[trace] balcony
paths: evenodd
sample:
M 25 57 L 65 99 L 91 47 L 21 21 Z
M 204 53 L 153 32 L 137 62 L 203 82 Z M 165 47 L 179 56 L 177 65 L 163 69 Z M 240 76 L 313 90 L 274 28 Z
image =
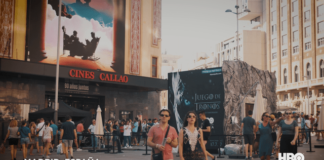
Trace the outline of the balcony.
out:
M 238 6 L 239 4 L 239 12 L 243 12 L 245 8 L 246 9 L 248 9 L 252 12 L 245 12 L 241 14 L 238 16 L 239 20 L 251 20 L 257 17 L 262 15 L 262 0 L 248 0 L 244 1 L 239 1 Z
M 309 82 L 305 81 L 300 81 L 302 82 L 296 82 L 288 84 L 282 85 L 278 85 L 276 89 L 276 92 L 281 92 L 291 90 L 298 90 L 302 88 L 307 88 L 308 84 L 307 83 Z M 314 79 L 310 80 L 309 85 L 311 89 L 314 86 L 324 86 L 324 78 L 317 78 L 319 79 Z

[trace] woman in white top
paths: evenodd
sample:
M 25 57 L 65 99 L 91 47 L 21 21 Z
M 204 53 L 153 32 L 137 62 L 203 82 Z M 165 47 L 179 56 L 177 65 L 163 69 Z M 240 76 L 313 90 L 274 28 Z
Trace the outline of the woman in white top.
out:
M 130 122 L 129 119 L 126 123 L 126 125 L 124 125 L 124 148 L 128 148 L 126 147 L 132 148 L 131 145 L 131 131 L 132 127 Z M 128 142 L 128 144 L 125 143 Z
M 309 116 L 307 115 L 305 115 L 305 126 L 306 138 L 306 142 L 303 144 L 307 144 L 308 142 L 309 137 L 311 128 L 311 123 L 309 119 Z
M 50 126 L 50 124 L 47 120 L 45 123 L 45 128 L 43 132 L 43 141 L 45 144 L 45 145 L 43 157 L 45 157 L 44 155 L 46 155 L 46 159 L 47 158 L 51 158 L 47 155 L 49 155 L 49 149 L 51 145 L 51 141 L 53 138 L 53 130 Z

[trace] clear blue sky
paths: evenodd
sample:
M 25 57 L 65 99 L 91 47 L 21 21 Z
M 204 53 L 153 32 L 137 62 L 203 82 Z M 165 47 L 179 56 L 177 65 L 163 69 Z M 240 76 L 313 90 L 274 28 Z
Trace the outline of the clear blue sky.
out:
M 193 56 L 197 53 L 202 52 L 210 53 L 216 51 L 216 44 L 234 35 L 236 31 L 236 15 L 232 13 L 225 13 L 226 8 L 235 11 L 236 0 L 162 0 L 162 52 L 168 51 L 166 52 L 169 54 L 187 56 Z M 239 21 L 240 29 L 242 29 L 251 23 L 248 21 Z

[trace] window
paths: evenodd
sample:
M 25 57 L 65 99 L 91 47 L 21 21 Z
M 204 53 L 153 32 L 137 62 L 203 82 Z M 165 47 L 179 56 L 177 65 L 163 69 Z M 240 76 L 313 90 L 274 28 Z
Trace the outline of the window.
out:
M 287 35 L 283 35 L 282 38 L 282 45 L 288 44 L 287 43 Z
M 317 16 L 319 17 L 324 15 L 324 5 L 322 4 L 323 5 L 319 5 L 317 8 Z
M 283 50 L 282 51 L 282 57 L 288 56 L 287 55 L 287 49 Z
M 324 21 L 320 21 L 322 22 L 319 22 L 317 28 L 318 26 L 318 33 L 323 33 L 324 31 Z
M 310 19 L 310 11 L 309 10 L 305 12 L 304 15 L 304 22 L 308 22 Z
M 288 74 L 287 73 L 287 69 L 285 68 L 283 73 L 284 75 L 283 74 L 284 80 L 284 84 L 287 84 L 287 78 Z
M 299 75 L 298 66 L 295 66 L 295 71 L 294 69 L 295 73 L 295 82 L 298 82 L 299 77 L 298 79 Z
M 311 27 L 309 26 L 307 27 L 305 27 L 305 38 L 309 37 L 311 34 Z
M 311 42 L 307 42 L 306 44 L 305 42 L 305 50 L 307 50 L 311 49 Z
M 272 60 L 276 59 L 277 57 L 277 53 L 275 52 L 276 53 L 272 53 Z
M 157 77 L 157 58 L 156 57 L 152 57 L 152 77 Z
M 281 17 L 286 17 L 287 13 L 287 7 L 285 6 L 284 5 L 281 9 Z
M 320 67 L 319 65 L 320 71 L 320 77 L 324 77 L 324 62 L 322 59 L 320 62 Z
M 294 26 L 298 26 L 299 23 L 298 16 L 294 16 L 292 19 L 292 25 Z
M 294 31 L 293 34 L 293 42 L 297 42 L 299 39 L 299 31 Z
M 168 63 L 168 60 L 163 60 L 163 63 Z
M 299 46 L 294 46 L 293 49 L 293 54 L 300 52 L 299 51 Z
M 320 46 L 324 45 L 324 38 L 320 38 L 319 40 L 318 38 L 318 46 Z
M 272 25 L 272 35 L 275 34 L 276 34 L 277 28 L 276 30 L 276 25 Z
M 292 3 L 292 12 L 298 11 L 298 0 L 293 2 Z
M 284 101 L 288 101 L 288 94 L 284 94 L 283 102 Z
M 282 31 L 288 30 L 287 29 L 287 21 L 285 20 L 283 21 L 282 22 Z
M 297 98 L 299 98 L 300 97 L 298 92 L 296 93 L 294 93 L 294 97 Z
M 306 72 L 309 80 L 310 78 L 311 80 L 311 66 L 309 62 L 306 66 L 308 66 L 306 68 Z
M 275 38 L 276 39 L 272 39 L 272 48 L 276 48 L 277 46 L 277 39 Z
M 271 9 L 273 7 L 274 1 L 275 0 L 271 0 L 270 5 L 271 3 Z
M 304 0 L 304 6 L 306 7 L 310 5 L 310 1 L 312 0 Z
M 274 16 L 275 18 L 276 11 L 272 11 L 274 12 L 271 12 L 271 21 L 274 21 Z

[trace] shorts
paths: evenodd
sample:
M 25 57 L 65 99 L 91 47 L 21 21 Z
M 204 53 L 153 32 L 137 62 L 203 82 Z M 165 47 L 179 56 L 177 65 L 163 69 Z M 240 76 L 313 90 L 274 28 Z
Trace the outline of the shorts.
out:
M 29 138 L 27 137 L 25 138 L 21 138 L 20 143 L 23 144 L 29 144 L 30 142 Z
M 62 142 L 65 146 L 66 147 L 72 147 L 73 143 L 73 140 L 71 140 L 63 139 Z
M 35 142 L 38 142 L 38 137 L 37 135 L 34 139 Z
M 254 135 L 252 134 L 247 134 L 249 135 L 244 135 L 244 138 L 245 144 L 253 145 L 254 141 Z
M 81 132 L 77 132 L 77 134 L 78 140 L 82 140 L 83 137 Z
M 52 143 L 54 146 L 56 138 L 56 137 L 57 136 L 53 135 Z
M 18 143 L 19 139 L 17 138 L 10 138 L 9 141 L 9 145 L 18 145 Z
M 255 142 L 259 142 L 260 138 L 260 134 L 256 134 L 256 137 Z
M 46 143 L 50 143 L 51 142 L 51 138 L 46 138 L 42 140 L 44 141 L 42 142 Z
M 37 139 L 38 139 L 38 143 L 40 147 L 43 146 L 43 136 L 38 136 Z

